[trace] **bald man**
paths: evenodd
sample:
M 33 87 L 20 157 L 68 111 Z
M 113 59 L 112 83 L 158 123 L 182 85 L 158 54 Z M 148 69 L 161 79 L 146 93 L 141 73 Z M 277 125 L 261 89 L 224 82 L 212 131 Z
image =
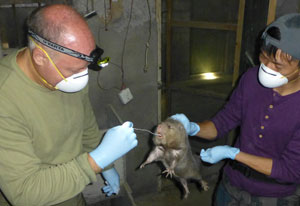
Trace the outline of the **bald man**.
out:
M 16 205 L 27 206 L 56 205 L 63 206 L 86 205 L 81 193 L 86 185 L 96 180 L 96 174 L 102 172 L 103 176 L 108 183 L 103 189 L 108 196 L 119 191 L 119 176 L 115 169 L 110 166 L 115 160 L 123 156 L 137 145 L 136 135 L 133 130 L 131 122 L 111 128 L 105 133 L 99 130 L 88 96 L 88 68 L 97 67 L 103 51 L 96 46 L 93 36 L 85 20 L 71 7 L 64 5 L 51 5 L 39 9 L 33 12 L 28 19 L 28 47 L 23 48 L 0 60 L 0 187 L 2 192 L 0 196 L 0 205 Z

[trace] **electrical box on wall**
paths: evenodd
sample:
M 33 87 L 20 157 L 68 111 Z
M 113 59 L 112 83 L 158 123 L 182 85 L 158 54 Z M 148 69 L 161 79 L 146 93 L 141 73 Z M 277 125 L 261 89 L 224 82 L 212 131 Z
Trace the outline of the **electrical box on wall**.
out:
M 126 104 L 133 99 L 133 97 L 129 88 L 125 88 L 127 89 L 123 89 L 119 94 L 119 97 L 122 103 L 125 104 Z

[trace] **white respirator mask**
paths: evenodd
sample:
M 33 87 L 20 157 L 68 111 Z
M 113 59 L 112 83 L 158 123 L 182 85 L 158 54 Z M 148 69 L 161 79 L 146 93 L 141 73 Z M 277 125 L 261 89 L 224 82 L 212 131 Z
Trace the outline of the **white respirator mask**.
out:
M 265 87 L 270 88 L 274 88 L 279 87 L 283 85 L 288 83 L 288 81 L 287 77 L 284 76 L 278 72 L 275 71 L 266 66 L 262 63 L 261 63 L 258 74 L 258 78 L 260 83 Z
M 84 70 L 84 71 L 74 74 L 71 76 L 64 79 L 57 84 L 56 84 L 55 88 L 56 88 L 61 91 L 69 93 L 76 92 L 80 91 L 81 90 L 87 85 L 89 77 L 88 74 L 88 69 Z

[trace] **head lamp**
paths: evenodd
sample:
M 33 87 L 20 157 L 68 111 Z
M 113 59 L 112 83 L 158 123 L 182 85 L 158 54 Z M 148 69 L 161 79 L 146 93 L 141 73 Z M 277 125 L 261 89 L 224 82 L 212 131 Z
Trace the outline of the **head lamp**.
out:
M 110 59 L 111 58 L 107 57 L 103 59 L 101 57 L 104 52 L 101 48 L 96 45 L 96 47 L 91 53 L 89 56 L 76 51 L 57 44 L 48 40 L 47 40 L 35 33 L 31 30 L 29 28 L 28 33 L 33 39 L 34 39 L 40 43 L 50 48 L 73 57 L 84 60 L 90 63 L 87 67 L 92 70 L 97 71 L 101 70 L 103 67 L 107 66 Z

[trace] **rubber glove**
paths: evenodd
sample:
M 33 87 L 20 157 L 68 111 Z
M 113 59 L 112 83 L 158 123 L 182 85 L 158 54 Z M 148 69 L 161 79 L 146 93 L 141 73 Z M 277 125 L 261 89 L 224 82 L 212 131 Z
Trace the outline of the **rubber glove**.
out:
M 228 158 L 234 160 L 236 155 L 240 152 L 240 149 L 233 147 L 227 146 L 229 145 L 225 145 L 223 146 L 217 146 L 210 148 L 205 151 L 203 148 L 201 151 L 200 156 L 203 161 L 213 164 L 218 162 L 221 160 Z
M 171 118 L 177 120 L 183 124 L 184 128 L 185 128 L 187 133 L 189 136 L 193 136 L 197 134 L 200 130 L 200 126 L 197 124 L 193 122 L 190 122 L 188 118 L 183 114 L 174 114 L 176 115 L 172 115 Z
M 107 131 L 101 143 L 96 149 L 89 153 L 99 167 L 104 168 L 125 154 L 135 147 L 137 146 L 138 142 L 136 138 L 136 134 L 134 132 L 133 125 L 134 124 L 130 122 L 126 122 L 122 125 L 120 125 L 112 128 Z
M 115 168 L 111 168 L 111 169 L 104 171 L 102 173 L 103 178 L 107 181 L 104 183 L 108 184 L 102 188 L 103 192 L 108 196 L 111 196 L 113 193 L 118 194 L 118 193 L 120 189 L 120 178 L 118 173 Z

